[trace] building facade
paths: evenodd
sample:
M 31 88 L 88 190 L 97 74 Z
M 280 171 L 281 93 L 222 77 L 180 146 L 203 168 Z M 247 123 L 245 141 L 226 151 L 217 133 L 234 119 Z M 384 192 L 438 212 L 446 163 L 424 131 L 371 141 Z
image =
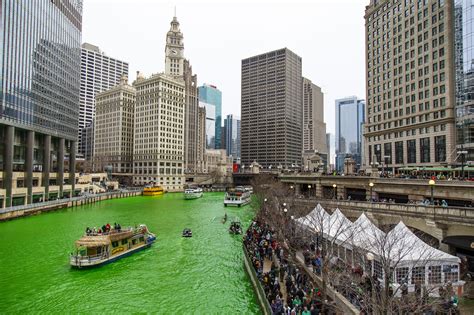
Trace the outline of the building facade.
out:
M 339 173 L 343 171 L 344 160 L 349 154 L 354 160 L 358 169 L 359 169 L 363 163 L 362 150 L 363 125 L 365 118 L 365 102 L 359 99 L 355 96 L 342 99 L 335 100 L 336 108 L 336 135 L 335 139 L 336 169 Z
M 197 167 L 196 171 L 198 172 L 202 172 L 202 165 L 204 160 L 204 156 L 206 148 L 206 108 L 203 106 L 199 106 L 198 109 L 198 113 L 197 136 L 197 144 L 196 146 L 197 150 L 196 157 L 197 163 Z
M 456 158 L 455 133 L 455 82 L 453 21 L 454 17 L 454 1 L 411 1 L 371 0 L 365 11 L 366 41 L 366 96 L 365 155 L 365 164 L 372 166 L 383 165 L 388 171 L 407 166 L 433 166 L 452 165 Z
M 0 206 L 5 207 L 61 198 L 75 193 L 75 156 L 78 132 L 78 114 L 81 54 L 80 50 L 82 27 L 82 0 L 70 1 L 67 6 L 62 1 L 34 0 L 17 1 L 13 0 L 2 0 L 0 4 L 0 81 L 0 136 L 1 140 L 0 157 L 0 169 L 3 175 L 0 193 Z M 64 162 L 67 155 L 70 167 L 66 168 Z
M 240 145 L 241 141 L 241 123 L 240 118 L 231 114 L 226 117 L 224 121 L 225 137 L 225 142 L 226 152 L 227 156 L 232 156 L 233 161 L 240 161 L 241 153 Z
M 455 56 L 456 78 L 456 113 L 457 153 L 456 151 L 457 164 L 465 162 L 462 161 L 474 161 L 474 36 L 473 32 L 474 28 L 474 4 L 473 0 L 455 0 L 454 17 Z
M 133 184 L 141 186 L 151 184 L 160 185 L 169 191 L 182 191 L 185 182 L 184 173 L 184 130 L 185 108 L 185 81 L 165 74 L 156 74 L 148 78 L 138 77 L 133 85 L 137 91 L 134 120 L 133 178 Z
M 88 43 L 83 43 L 81 47 L 81 78 L 79 110 L 79 122 L 78 153 L 83 154 L 86 160 L 90 160 L 91 157 L 87 149 L 88 142 L 83 140 L 81 130 L 92 124 L 95 116 L 95 97 L 97 93 L 107 90 L 119 84 L 122 75 L 128 76 L 129 68 L 128 63 L 114 58 L 109 57 L 96 46 Z
M 216 147 L 216 128 L 215 130 L 216 122 L 216 106 L 213 104 L 211 104 L 200 101 L 199 104 L 200 107 L 205 108 L 206 121 L 205 128 L 205 138 L 206 140 L 205 145 L 206 149 L 215 149 Z
M 324 122 L 324 97 L 321 88 L 314 84 L 308 78 L 303 78 L 303 152 L 312 151 L 316 151 L 321 154 L 328 154 L 326 140 L 326 125 Z
M 208 108 L 211 104 L 214 108 L 214 131 L 208 130 L 210 134 L 214 134 L 214 144 L 208 144 L 209 148 L 216 149 L 220 149 L 221 145 L 221 137 L 222 115 L 222 94 L 220 90 L 216 86 L 208 84 L 204 84 L 203 86 L 198 87 L 199 101 L 206 104 L 206 113 L 210 118 L 212 113 L 210 113 L 212 109 Z
M 81 145 L 83 152 L 81 155 L 77 155 L 82 157 L 85 161 L 92 162 L 93 153 L 94 145 L 94 122 L 87 124 L 83 129 L 79 130 L 80 136 L 82 143 Z
M 126 76 L 123 76 L 119 85 L 96 95 L 96 112 L 94 134 L 94 152 L 93 157 L 95 170 L 99 172 L 107 171 L 115 174 L 120 173 L 131 174 L 133 169 L 133 151 L 134 129 L 134 112 L 136 97 L 136 91 L 134 87 L 128 85 Z
M 302 82 L 302 58 L 288 49 L 284 48 L 242 60 L 241 89 L 241 162 L 244 166 L 248 166 L 254 161 L 266 168 L 270 167 L 289 168 L 301 164 L 302 154 L 302 99 L 303 95 Z

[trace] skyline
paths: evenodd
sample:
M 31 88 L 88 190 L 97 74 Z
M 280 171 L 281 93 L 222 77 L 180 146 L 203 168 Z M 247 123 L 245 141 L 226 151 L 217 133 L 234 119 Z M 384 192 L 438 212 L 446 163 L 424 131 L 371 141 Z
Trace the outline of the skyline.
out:
M 335 133 L 335 99 L 355 95 L 360 98 L 365 98 L 364 22 L 363 15 L 367 0 L 350 1 L 346 0 L 329 1 L 321 0 L 316 2 L 300 1 L 289 6 L 287 1 L 272 2 L 263 0 L 255 2 L 243 1 L 249 6 L 242 6 L 242 2 L 229 1 L 223 4 L 211 1 L 198 4 L 186 0 L 173 2 L 165 1 L 158 3 L 148 0 L 130 1 L 97 0 L 84 2 L 82 41 L 97 45 L 107 55 L 130 63 L 129 81 L 136 79 L 136 70 L 147 75 L 164 71 L 165 39 L 176 5 L 177 17 L 184 35 L 185 57 L 190 60 L 193 70 L 198 76 L 198 84 L 210 83 L 217 86 L 222 92 L 222 115 L 232 114 L 240 116 L 240 82 L 241 60 L 264 52 L 287 47 L 303 58 L 303 75 L 322 88 L 324 95 L 326 132 Z M 303 32 L 293 32 L 303 28 Z

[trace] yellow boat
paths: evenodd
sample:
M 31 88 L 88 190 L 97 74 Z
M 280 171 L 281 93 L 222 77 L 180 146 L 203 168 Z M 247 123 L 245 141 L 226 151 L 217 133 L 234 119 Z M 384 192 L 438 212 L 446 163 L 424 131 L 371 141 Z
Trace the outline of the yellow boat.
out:
M 152 196 L 163 195 L 164 193 L 164 189 L 160 186 L 154 186 L 150 187 L 145 187 L 143 191 L 143 195 L 146 196 Z

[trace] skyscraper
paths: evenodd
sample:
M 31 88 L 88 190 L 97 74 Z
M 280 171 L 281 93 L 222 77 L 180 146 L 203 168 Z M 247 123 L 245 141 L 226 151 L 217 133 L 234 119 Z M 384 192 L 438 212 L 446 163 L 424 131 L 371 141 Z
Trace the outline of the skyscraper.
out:
M 134 113 L 136 98 L 136 89 L 127 83 L 128 78 L 124 75 L 121 80 L 120 84 L 108 90 L 101 92 L 96 95 L 96 113 L 94 133 L 94 165 L 96 170 L 100 172 L 106 171 L 110 171 L 114 173 L 122 173 L 131 174 L 133 169 L 132 164 L 133 157 L 134 123 Z
M 284 48 L 242 60 L 241 91 L 241 163 L 245 166 L 249 166 L 254 160 L 266 168 L 270 166 L 286 168 L 301 164 L 302 140 L 302 99 L 303 95 L 302 82 L 302 58 L 286 48 Z
M 439 166 L 452 164 L 456 157 L 455 138 L 455 87 L 453 22 L 454 14 L 454 1 L 407 1 L 371 0 L 365 11 L 366 31 L 366 98 L 365 153 L 365 164 L 373 166 L 382 165 L 389 171 L 408 166 Z
M 0 91 L 0 136 L 3 140 L 0 149 L 0 164 L 3 175 L 0 205 L 7 206 L 29 203 L 75 194 L 75 159 L 76 141 L 78 134 L 78 111 L 80 80 L 82 13 L 82 0 L 68 1 L 69 2 L 44 0 L 2 0 L 0 4 Z M 64 176 L 65 169 L 64 158 L 69 155 L 69 176 Z M 50 172 L 57 173 L 57 177 L 50 179 Z
M 90 152 L 87 148 L 87 141 L 82 141 L 82 134 L 81 130 L 93 123 L 95 115 L 95 97 L 97 93 L 107 90 L 119 84 L 122 75 L 128 76 L 128 70 L 129 66 L 126 62 L 106 56 L 97 46 L 87 43 L 83 43 L 81 47 L 81 84 L 79 110 L 79 123 L 78 152 L 84 155 L 87 161 L 91 159 Z
M 214 85 L 205 84 L 202 86 L 198 87 L 199 101 L 204 103 L 209 104 L 214 106 L 215 115 L 214 140 L 214 149 L 220 149 L 221 141 L 222 114 L 222 94 L 220 90 Z M 206 106 L 206 115 L 210 115 Z
M 355 96 L 335 100 L 336 108 L 336 145 L 335 149 L 336 157 L 336 170 L 340 172 L 343 170 L 344 160 L 348 154 L 354 159 L 358 168 L 360 168 L 363 160 L 362 153 L 362 147 L 363 125 L 365 118 L 365 112 L 364 108 L 365 104 L 364 100 L 360 100 Z
M 165 51 L 165 74 L 175 78 L 184 80 L 185 86 L 184 145 L 184 169 L 186 173 L 192 173 L 196 171 L 197 155 L 197 146 L 198 136 L 197 132 L 198 116 L 198 104 L 199 106 L 197 83 L 197 75 L 193 74 L 190 62 L 184 58 L 184 36 L 180 29 L 180 25 L 175 15 L 170 24 L 170 29 L 167 33 Z
M 473 32 L 474 26 L 474 0 L 455 0 L 454 18 L 455 55 L 456 77 L 456 114 L 457 152 L 463 152 L 456 155 L 457 159 L 457 163 L 464 163 L 464 161 L 474 161 L 474 36 Z
M 226 148 L 226 152 L 227 156 L 232 156 L 234 161 L 240 160 L 241 154 L 241 148 L 240 150 L 241 142 L 241 122 L 239 118 L 231 114 L 226 117 L 224 121 L 224 126 L 226 139 L 225 140 Z
M 303 78 L 303 89 L 304 93 L 303 98 L 303 151 L 317 151 L 321 154 L 328 154 L 326 140 L 326 125 L 324 122 L 324 101 L 323 94 L 320 87 L 312 83 L 309 79 Z

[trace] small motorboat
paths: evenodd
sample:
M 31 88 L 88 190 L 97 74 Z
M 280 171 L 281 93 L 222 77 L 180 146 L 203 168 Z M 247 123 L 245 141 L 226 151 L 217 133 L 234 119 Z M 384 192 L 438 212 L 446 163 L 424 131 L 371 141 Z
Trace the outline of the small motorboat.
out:
M 192 230 L 188 228 L 185 228 L 182 233 L 182 236 L 185 237 L 192 237 Z
M 234 234 L 242 234 L 242 229 L 240 221 L 235 220 L 231 222 L 229 229 L 229 233 Z

